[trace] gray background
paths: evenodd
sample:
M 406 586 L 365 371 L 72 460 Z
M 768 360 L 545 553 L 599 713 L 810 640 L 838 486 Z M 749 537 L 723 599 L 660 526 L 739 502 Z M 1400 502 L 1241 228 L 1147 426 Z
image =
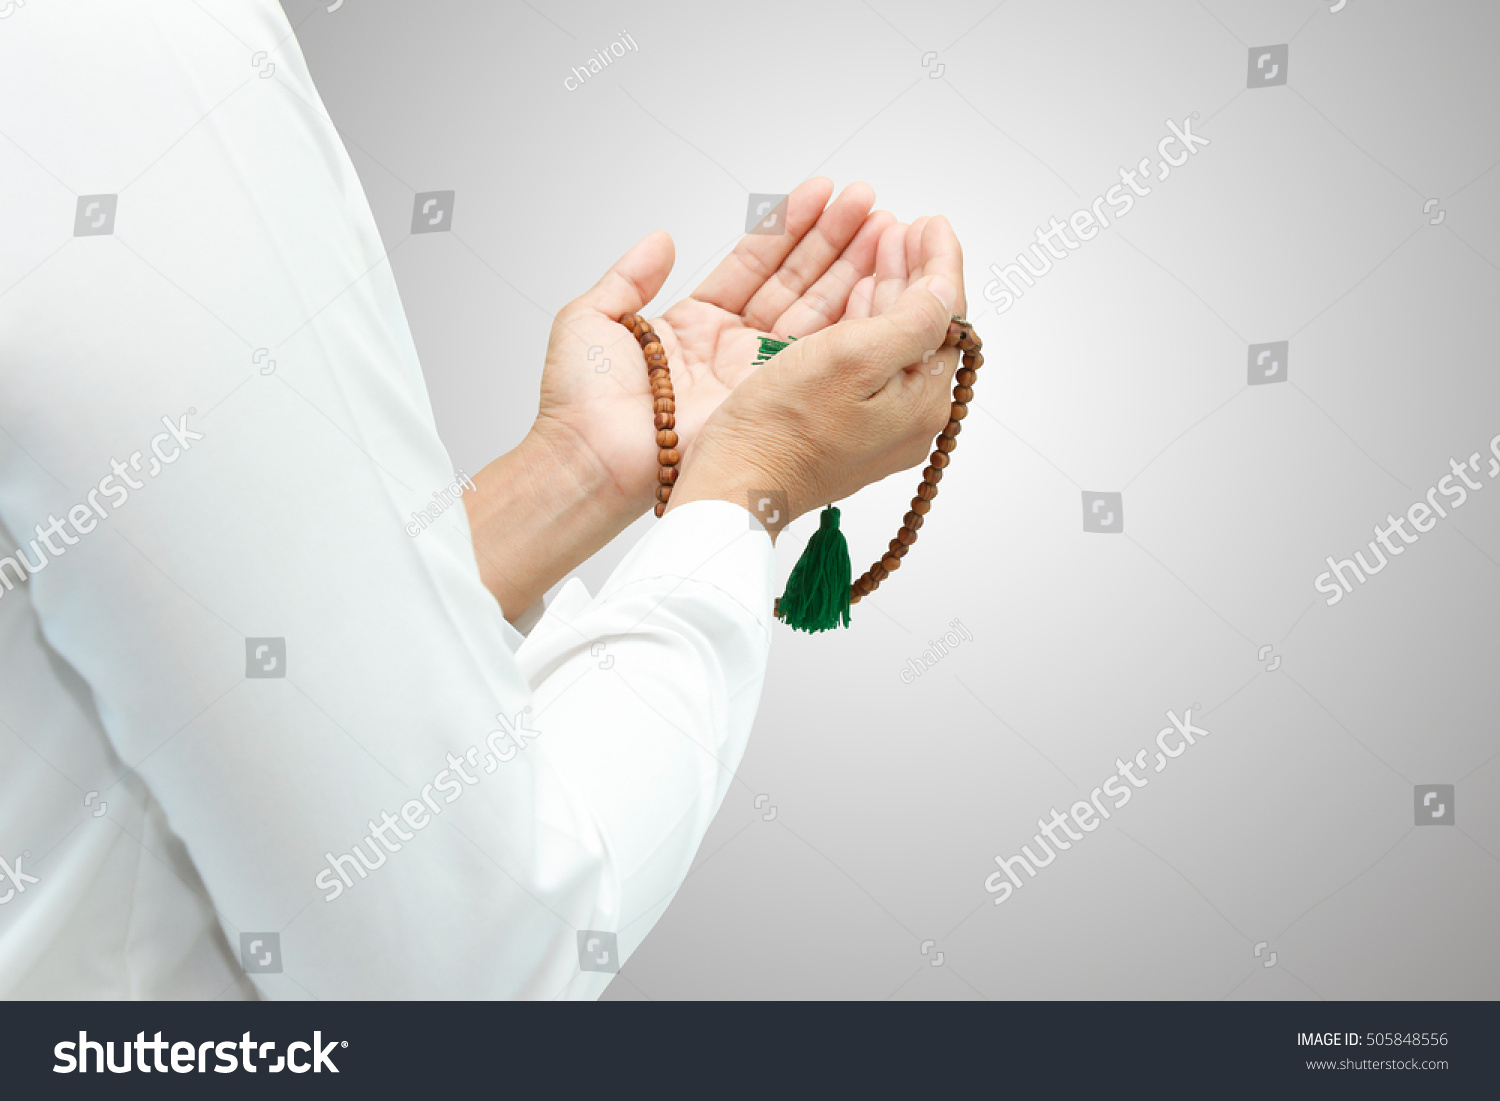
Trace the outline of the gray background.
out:
M 811 174 L 870 181 L 900 219 L 943 212 L 964 242 L 971 310 L 988 358 L 955 467 L 910 564 L 836 636 L 777 635 L 757 727 L 739 776 L 679 897 L 607 997 L 1096 998 L 1495 998 L 1500 992 L 1494 918 L 1500 893 L 1495 621 L 1500 595 L 1500 488 L 1492 482 L 1364 586 L 1329 608 L 1312 581 L 1467 457 L 1500 433 L 1493 308 L 1500 282 L 1499 8 L 1490 3 L 1296 2 L 994 3 L 537 4 L 284 1 L 318 86 L 360 173 L 389 251 L 454 465 L 473 471 L 515 442 L 531 420 L 551 315 L 651 228 L 673 233 L 679 261 L 654 312 L 685 294 L 740 236 L 750 192 L 784 192 Z M 1166 135 L 1165 120 L 1192 116 L 1208 145 L 997 318 L 980 297 L 990 263 L 1010 263 L 1049 219 L 1090 203 Z M 1189 705 L 1210 734 L 999 908 L 984 890 L 995 856 L 1016 854 L 1053 806 L 1066 810 Z M 844 514 L 856 559 L 883 545 L 916 479 L 910 472 L 864 491 Z M 453 232 L 410 235 L 414 193 L 455 190 Z M 1124 534 L 1085 533 L 1079 505 L 1085 490 L 1122 493 Z M 1247 386 L 1248 345 L 1289 340 L 1287 382 Z M 1414 786 L 1455 784 L 1454 825 L 1416 828 Z M 899 675 L 957 617 L 973 636 L 912 684 Z M 563 78 L 624 31 L 640 46 L 576 91 Z M 1288 45 L 1285 85 L 1247 88 L 1251 47 Z M 638 529 L 578 571 L 596 589 Z M 778 544 L 783 575 L 817 521 L 807 516 Z

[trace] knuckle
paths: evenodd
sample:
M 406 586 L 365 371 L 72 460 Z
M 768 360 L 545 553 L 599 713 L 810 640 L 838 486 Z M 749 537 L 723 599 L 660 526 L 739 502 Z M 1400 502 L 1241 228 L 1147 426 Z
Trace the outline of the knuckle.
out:
M 888 319 L 882 327 L 875 344 L 876 351 L 882 363 L 888 366 L 904 366 L 916 361 L 920 357 L 922 334 L 920 330 L 913 329 L 909 321 Z
M 591 311 L 585 298 L 577 298 L 566 303 L 557 313 L 554 318 L 553 330 L 565 328 L 586 315 Z

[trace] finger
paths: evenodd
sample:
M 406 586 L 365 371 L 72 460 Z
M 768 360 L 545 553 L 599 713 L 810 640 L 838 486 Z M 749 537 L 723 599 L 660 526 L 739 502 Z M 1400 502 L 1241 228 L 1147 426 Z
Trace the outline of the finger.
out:
M 736 315 L 741 315 L 750 299 L 780 266 L 799 241 L 819 219 L 833 191 L 833 182 L 825 177 L 814 177 L 799 185 L 787 197 L 786 232 L 781 234 L 746 234 L 727 257 L 721 261 L 692 294 L 694 299 L 716 306 Z
M 785 332 L 789 330 L 772 329 L 778 318 L 826 273 L 862 228 L 874 204 L 875 194 L 868 184 L 857 182 L 845 189 L 819 217 L 816 223 L 796 245 L 779 267 L 752 296 L 743 313 L 746 325 L 767 331 Z
M 872 308 L 872 315 L 877 315 L 893 305 L 908 285 L 905 240 L 908 227 L 900 222 L 888 227 L 882 235 L 877 251 L 876 272 L 876 285 Z
M 872 274 L 859 280 L 851 291 L 842 320 L 871 317 L 876 277 Z
M 799 349 L 799 360 L 823 363 L 833 376 L 854 379 L 868 393 L 875 393 L 910 364 L 919 363 L 926 352 L 940 347 L 946 334 L 958 288 L 944 276 L 932 276 L 906 289 L 886 311 L 870 318 L 854 320 L 826 330 L 792 346 Z
M 914 282 L 931 274 L 941 274 L 956 287 L 954 313 L 962 315 L 964 304 L 962 277 L 962 254 L 956 236 L 946 218 L 923 217 L 914 221 L 906 239 L 910 281 Z M 945 392 L 952 382 L 960 357 L 958 350 L 941 346 L 923 353 L 922 359 L 906 368 L 912 379 L 902 380 L 923 389 L 934 387 Z
M 945 216 L 935 216 L 927 221 L 923 228 L 920 247 L 921 267 L 924 275 L 941 275 L 949 280 L 956 289 L 954 312 L 960 316 L 966 316 L 966 299 L 963 280 L 963 258 L 962 249 L 956 234 Z
M 675 247 L 670 235 L 663 231 L 655 231 L 638 242 L 621 257 L 590 290 L 564 308 L 559 317 L 566 320 L 579 311 L 594 311 L 615 320 L 625 313 L 638 313 L 658 294 L 674 263 Z
M 767 330 L 774 333 L 793 334 L 802 337 L 836 322 L 843 316 L 851 293 L 859 282 L 874 272 L 877 246 L 884 229 L 896 219 L 889 211 L 876 211 L 868 216 L 853 239 L 825 273 L 781 314 Z
M 912 222 L 906 237 L 907 277 L 909 282 L 915 282 L 927 274 L 923 269 L 923 256 L 921 246 L 922 235 L 927 223 L 931 220 L 929 216 L 922 216 Z

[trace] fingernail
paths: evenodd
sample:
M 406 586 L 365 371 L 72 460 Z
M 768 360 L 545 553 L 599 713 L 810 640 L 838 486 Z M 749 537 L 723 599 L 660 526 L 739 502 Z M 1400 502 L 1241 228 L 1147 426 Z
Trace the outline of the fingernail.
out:
M 956 297 L 956 287 L 945 277 L 938 275 L 931 278 L 928 284 L 928 288 L 943 305 L 945 310 L 951 314 Z

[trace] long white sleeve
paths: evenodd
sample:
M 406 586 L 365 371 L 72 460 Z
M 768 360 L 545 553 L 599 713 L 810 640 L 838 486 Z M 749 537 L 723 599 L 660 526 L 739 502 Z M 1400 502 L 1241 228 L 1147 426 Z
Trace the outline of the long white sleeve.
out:
M 0 417 L 0 858 L 26 853 L 24 889 L 0 905 L 0 995 L 39 997 L 595 997 L 611 974 L 580 969 L 580 933 L 618 936 L 614 966 L 642 940 L 683 879 L 743 752 L 764 677 L 774 573 L 770 539 L 742 508 L 714 501 L 681 507 L 653 526 L 594 599 L 571 581 L 522 642 L 480 582 L 461 500 L 412 536 L 409 518 L 452 481 L 394 282 L 359 182 L 274 0 L 196 5 L 30 4 L 0 38 Z M 262 79 L 241 43 L 274 52 L 275 76 Z M 245 933 L 269 969 L 241 976 Z M 18 553 L 37 569 L 23 581 L 3 560 Z

